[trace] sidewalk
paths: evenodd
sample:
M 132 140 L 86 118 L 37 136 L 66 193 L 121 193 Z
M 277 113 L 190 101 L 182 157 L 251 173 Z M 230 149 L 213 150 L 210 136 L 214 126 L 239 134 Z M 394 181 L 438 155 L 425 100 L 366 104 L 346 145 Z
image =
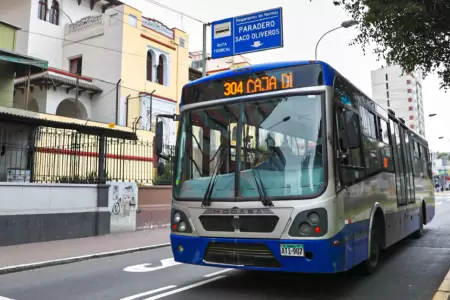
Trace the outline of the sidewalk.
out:
M 433 298 L 433 300 L 446 300 L 450 299 L 450 269 L 449 271 L 444 279 L 437 292 Z
M 170 244 L 169 234 L 170 228 L 161 228 L 163 229 L 145 230 L 128 233 L 110 234 L 109 235 L 66 240 L 55 241 L 0 247 L 0 274 L 4 273 L 45 266 L 66 263 L 99 257 L 108 256 L 126 253 L 167 246 Z

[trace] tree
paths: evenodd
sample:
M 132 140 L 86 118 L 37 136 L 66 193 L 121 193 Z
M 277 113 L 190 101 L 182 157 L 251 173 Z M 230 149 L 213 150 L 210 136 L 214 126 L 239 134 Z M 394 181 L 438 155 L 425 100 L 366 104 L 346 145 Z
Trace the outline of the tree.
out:
M 375 42 L 375 54 L 389 62 L 399 64 L 405 72 L 410 73 L 416 70 L 420 70 L 424 76 L 436 71 L 441 80 L 441 87 L 446 89 L 450 88 L 450 1 L 444 0 L 334 0 L 333 4 L 342 6 L 351 15 L 354 20 L 359 21 L 360 34 L 350 44 L 360 44 L 365 52 L 368 44 Z

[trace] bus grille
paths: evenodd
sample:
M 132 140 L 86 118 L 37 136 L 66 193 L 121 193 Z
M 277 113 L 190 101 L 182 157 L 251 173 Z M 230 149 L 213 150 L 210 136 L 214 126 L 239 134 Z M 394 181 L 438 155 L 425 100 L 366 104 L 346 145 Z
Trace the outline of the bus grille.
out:
M 207 231 L 218 232 L 216 231 L 225 232 L 235 232 L 238 228 L 240 232 L 250 232 L 265 233 L 269 233 L 273 232 L 279 220 L 278 216 L 241 216 L 237 219 L 232 216 L 200 216 L 199 219 L 204 229 Z
M 221 243 L 209 243 L 204 256 L 204 261 L 208 263 L 213 263 L 233 265 L 251 266 L 256 267 L 279 268 L 282 266 L 279 262 L 273 255 L 269 248 L 263 244 L 243 244 Z

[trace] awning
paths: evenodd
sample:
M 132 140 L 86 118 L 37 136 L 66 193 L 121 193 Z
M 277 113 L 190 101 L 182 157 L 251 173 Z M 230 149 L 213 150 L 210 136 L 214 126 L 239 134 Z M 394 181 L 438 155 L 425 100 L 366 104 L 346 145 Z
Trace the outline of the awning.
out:
M 90 122 L 85 120 L 68 118 L 64 117 L 28 111 L 12 108 L 0 107 L 0 120 L 6 122 L 12 122 L 22 124 L 27 124 L 33 126 L 42 126 L 73 130 L 83 133 L 94 135 L 103 135 L 106 137 L 119 138 L 131 140 L 138 140 L 137 133 L 130 128 L 109 128 L 107 124 L 103 124 L 96 122 Z
M 57 88 L 60 87 L 65 89 L 68 91 L 75 88 L 77 85 L 76 79 L 66 76 L 61 75 L 50 71 L 45 71 L 30 76 L 30 81 L 32 88 L 34 85 L 39 86 L 44 86 Z M 78 84 L 79 93 L 86 92 L 90 95 L 91 99 L 93 95 L 101 94 L 103 91 L 101 88 L 91 83 L 80 80 Z M 28 80 L 28 75 L 23 77 L 17 78 L 14 81 L 14 85 L 15 89 L 19 89 L 23 91 L 26 87 Z
M 16 77 L 19 77 L 27 75 L 28 68 L 30 68 L 31 74 L 42 72 L 44 70 L 48 69 L 48 61 L 43 60 L 23 55 L 4 49 L 0 49 L 0 61 L 14 64 L 15 66 Z

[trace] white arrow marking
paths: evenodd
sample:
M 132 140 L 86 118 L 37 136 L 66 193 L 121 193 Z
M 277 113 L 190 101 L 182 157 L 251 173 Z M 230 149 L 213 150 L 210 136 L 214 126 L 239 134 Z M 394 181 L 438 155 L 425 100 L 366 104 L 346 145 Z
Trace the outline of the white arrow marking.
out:
M 165 259 L 161 260 L 161 266 L 153 267 L 149 267 L 153 264 L 150 263 L 135 265 L 124 268 L 123 271 L 128 272 L 150 272 L 159 270 L 175 266 L 180 264 L 179 262 L 175 262 L 174 258 L 167 258 L 169 259 Z

